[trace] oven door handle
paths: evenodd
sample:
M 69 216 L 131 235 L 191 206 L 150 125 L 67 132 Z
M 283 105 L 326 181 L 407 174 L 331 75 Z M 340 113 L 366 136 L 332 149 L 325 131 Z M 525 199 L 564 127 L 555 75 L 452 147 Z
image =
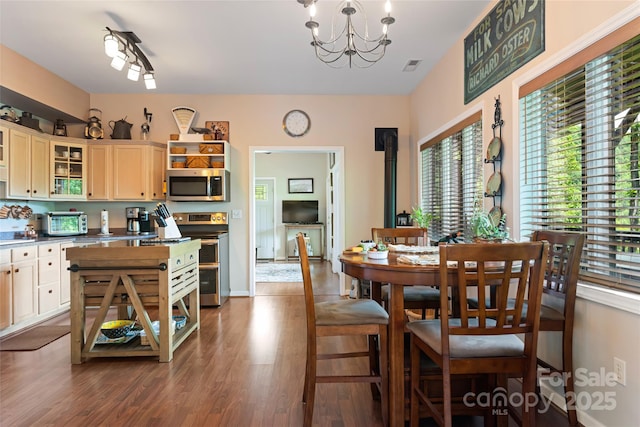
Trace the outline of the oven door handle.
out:
M 201 244 L 206 245 L 217 245 L 219 242 L 219 240 L 217 239 L 201 239 Z

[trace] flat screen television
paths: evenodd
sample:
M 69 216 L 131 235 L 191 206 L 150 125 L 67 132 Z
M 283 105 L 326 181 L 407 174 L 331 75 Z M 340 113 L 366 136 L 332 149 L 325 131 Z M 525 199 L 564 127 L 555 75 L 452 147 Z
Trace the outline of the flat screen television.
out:
M 312 224 L 319 222 L 318 201 L 316 200 L 282 200 L 282 222 L 285 223 Z

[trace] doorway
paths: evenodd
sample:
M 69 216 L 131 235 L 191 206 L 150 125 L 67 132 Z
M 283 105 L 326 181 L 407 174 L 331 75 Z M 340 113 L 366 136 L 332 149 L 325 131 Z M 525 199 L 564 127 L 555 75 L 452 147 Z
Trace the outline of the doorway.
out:
M 326 205 L 326 215 L 322 216 L 327 230 L 332 232 L 326 236 L 326 259 L 330 264 L 331 273 L 340 273 L 340 264 L 337 258 L 340 253 L 334 249 L 344 247 L 344 235 L 343 231 L 344 217 L 344 147 L 329 146 L 331 147 L 249 147 L 250 169 L 250 181 L 251 185 L 250 192 L 249 217 L 250 225 L 250 248 L 255 248 L 250 251 L 250 287 L 249 292 L 250 296 L 255 296 L 256 287 L 255 276 L 255 266 L 258 259 L 258 243 L 263 237 L 257 235 L 257 221 L 263 221 L 257 218 L 258 209 L 264 209 L 256 199 L 256 184 L 262 185 L 261 181 L 256 181 L 256 166 L 258 154 L 277 153 L 295 154 L 302 156 L 306 154 L 327 154 L 327 176 L 331 176 L 331 203 Z M 273 236 L 276 248 L 278 245 L 278 236 Z M 343 292 L 342 287 L 338 285 L 339 293 Z M 277 215 L 274 215 L 277 224 Z

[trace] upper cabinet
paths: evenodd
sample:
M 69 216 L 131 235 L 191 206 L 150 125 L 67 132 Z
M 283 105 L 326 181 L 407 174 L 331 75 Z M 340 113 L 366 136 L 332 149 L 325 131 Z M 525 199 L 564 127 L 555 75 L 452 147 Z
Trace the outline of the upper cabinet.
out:
M 9 132 L 8 128 L 0 125 L 0 181 L 6 181 L 8 177 L 7 168 L 7 160 Z
M 87 191 L 87 200 L 147 201 L 164 200 L 163 186 L 165 174 L 165 167 L 164 163 L 166 149 L 163 143 L 138 141 L 127 143 L 120 141 L 102 141 L 95 143 L 90 143 L 88 148 L 89 154 Z
M 7 198 L 30 199 L 49 199 L 49 138 L 16 129 L 9 129 L 9 170 Z
M 50 143 L 50 154 L 49 152 L 51 174 L 50 181 L 51 185 L 50 196 L 53 199 L 86 199 L 86 145 L 73 143 L 57 139 L 53 139 Z

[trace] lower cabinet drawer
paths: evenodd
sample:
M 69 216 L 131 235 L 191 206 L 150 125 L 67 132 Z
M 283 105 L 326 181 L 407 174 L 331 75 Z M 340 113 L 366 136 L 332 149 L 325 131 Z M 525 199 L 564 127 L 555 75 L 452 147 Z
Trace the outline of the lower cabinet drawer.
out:
M 38 314 L 42 314 L 56 309 L 59 307 L 59 290 L 55 283 L 50 285 L 42 286 L 38 287 Z
M 60 257 L 59 256 L 55 257 L 38 258 L 38 273 L 39 279 L 38 283 L 43 284 L 49 283 L 60 280 Z

